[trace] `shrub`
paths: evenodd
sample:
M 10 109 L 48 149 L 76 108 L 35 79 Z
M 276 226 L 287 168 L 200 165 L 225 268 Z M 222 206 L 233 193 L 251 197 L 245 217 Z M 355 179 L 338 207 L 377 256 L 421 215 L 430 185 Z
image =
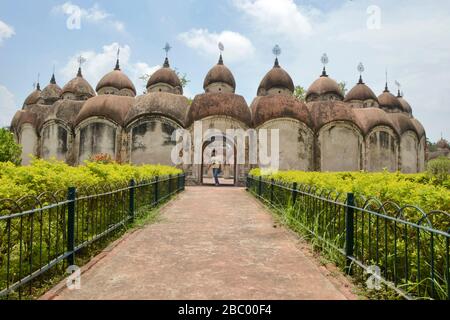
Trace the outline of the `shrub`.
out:
M 19 166 L 21 162 L 21 156 L 22 150 L 20 145 L 15 142 L 13 134 L 8 130 L 0 128 L 0 162 L 10 162 Z
M 445 157 L 440 157 L 440 158 L 432 160 L 428 163 L 427 170 L 428 174 L 433 178 L 435 178 L 438 183 L 442 184 L 447 180 L 449 179 L 450 169 L 450 159 Z

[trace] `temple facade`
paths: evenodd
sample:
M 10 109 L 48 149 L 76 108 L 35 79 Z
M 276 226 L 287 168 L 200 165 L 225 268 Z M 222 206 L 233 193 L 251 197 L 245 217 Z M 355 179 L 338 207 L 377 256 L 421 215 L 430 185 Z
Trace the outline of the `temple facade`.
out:
M 119 59 L 114 69 L 100 80 L 95 89 L 83 78 L 81 67 L 75 77 L 61 88 L 56 82 L 54 75 L 48 85 L 41 90 L 40 85 L 27 97 L 21 110 L 17 112 L 12 121 L 11 128 L 17 140 L 23 146 L 23 164 L 28 164 L 31 155 L 46 159 L 55 158 L 76 166 L 96 154 L 108 154 L 117 161 L 138 164 L 157 164 L 174 165 L 172 155 L 176 142 L 173 138 L 174 131 L 182 128 L 194 133 L 194 125 L 200 121 L 204 132 L 211 128 L 224 132 L 228 129 L 253 130 L 257 132 L 263 129 L 278 129 L 280 140 L 279 148 L 280 170 L 326 171 L 400 171 L 406 173 L 422 172 L 425 168 L 426 134 L 422 125 L 413 117 L 412 108 L 400 93 L 395 95 L 390 92 L 387 83 L 384 91 L 378 96 L 366 85 L 361 76 L 355 86 L 344 96 L 337 82 L 328 75 L 325 68 L 319 78 L 309 87 L 304 102 L 294 96 L 294 84 L 292 78 L 280 65 L 278 59 L 262 80 L 257 91 L 257 95 L 249 107 L 243 96 L 237 94 L 235 78 L 220 56 L 219 62 L 209 71 L 204 80 L 204 93 L 197 95 L 191 103 L 184 95 L 181 81 L 166 59 L 162 68 L 154 73 L 148 80 L 146 93 L 138 96 L 134 85 L 121 69 Z M 235 159 L 227 159 L 223 175 L 231 184 L 242 185 L 249 170 L 256 166 L 248 161 L 249 156 L 247 147 L 245 164 L 238 164 Z M 201 163 L 179 165 L 186 171 L 190 184 L 203 184 L 210 174 L 203 158 Z M 224 139 L 223 149 L 235 148 L 231 139 Z M 202 141 L 204 149 L 213 141 L 209 138 Z M 186 148 L 193 148 L 193 142 Z

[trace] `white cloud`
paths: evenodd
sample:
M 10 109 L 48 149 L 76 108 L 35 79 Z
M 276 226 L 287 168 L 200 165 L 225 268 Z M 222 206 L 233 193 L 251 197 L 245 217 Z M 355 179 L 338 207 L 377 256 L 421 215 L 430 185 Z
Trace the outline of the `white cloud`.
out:
M 277 35 L 292 39 L 297 38 L 300 36 L 307 36 L 311 34 L 313 30 L 309 15 L 313 15 L 313 11 L 297 6 L 293 0 L 279 0 L 275 1 L 271 0 L 233 0 L 234 6 L 240 11 L 244 13 L 246 17 L 255 28 L 257 30 L 264 30 L 265 34 Z
M 98 4 L 94 4 L 94 6 L 90 8 L 83 8 L 69 1 L 61 5 L 53 7 L 52 12 L 56 14 L 63 14 L 69 17 L 69 19 L 74 18 L 75 20 L 78 16 L 81 25 L 85 21 L 90 23 L 99 24 L 101 23 L 111 27 L 120 32 L 125 32 L 125 24 L 122 22 L 115 19 L 113 15 L 101 9 Z
M 225 45 L 225 51 L 224 56 L 228 62 L 234 62 L 247 59 L 253 55 L 255 50 L 251 41 L 244 36 L 238 33 L 230 31 L 224 31 L 220 33 L 209 32 L 207 29 L 194 29 L 181 34 L 177 37 L 189 47 L 195 50 L 200 54 L 207 57 L 217 56 L 218 52 L 218 43 L 221 42 Z
M 113 43 L 108 45 L 103 46 L 101 52 L 99 52 L 88 50 L 78 52 L 69 58 L 67 62 L 60 71 L 65 81 L 67 81 L 75 77 L 79 64 L 78 60 L 81 55 L 86 60 L 82 68 L 83 76 L 94 88 L 101 78 L 106 74 L 112 71 L 116 62 L 118 49 L 120 48 L 120 68 L 128 75 L 135 85 L 139 94 L 142 90 L 144 82 L 139 78 L 146 74 L 151 74 L 161 67 L 159 66 L 151 66 L 144 62 L 131 62 L 131 48 L 127 45 L 121 46 L 117 43 Z
M 4 22 L 0 20 L 0 46 L 5 38 L 6 40 L 16 34 L 13 27 L 8 25 Z
M 15 98 L 13 94 L 4 86 L 0 84 L 0 127 L 5 127 L 10 126 L 11 121 L 17 109 L 15 102 Z

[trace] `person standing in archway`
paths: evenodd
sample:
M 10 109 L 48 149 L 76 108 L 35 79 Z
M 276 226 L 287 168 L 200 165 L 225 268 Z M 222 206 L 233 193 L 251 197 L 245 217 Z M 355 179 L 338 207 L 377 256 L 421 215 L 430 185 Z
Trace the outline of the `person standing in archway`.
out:
M 215 150 L 212 151 L 212 156 L 210 160 L 210 164 L 208 168 L 209 171 L 212 167 L 214 180 L 215 181 L 215 185 L 218 186 L 220 185 L 219 176 L 222 166 L 221 160 L 217 155 Z

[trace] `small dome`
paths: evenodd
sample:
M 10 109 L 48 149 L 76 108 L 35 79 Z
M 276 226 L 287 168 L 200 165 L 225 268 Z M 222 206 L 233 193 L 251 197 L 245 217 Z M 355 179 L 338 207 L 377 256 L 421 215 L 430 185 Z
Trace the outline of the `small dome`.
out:
M 171 69 L 169 62 L 167 57 L 163 66 L 163 67 L 154 73 L 152 75 L 149 79 L 147 83 L 147 87 L 148 91 L 152 86 L 159 84 L 166 84 L 179 91 L 180 94 L 183 94 L 183 91 L 181 82 L 175 71 Z
M 310 127 L 311 125 L 311 120 L 309 111 L 304 103 L 292 96 L 279 96 L 272 95 L 268 96 L 264 96 L 256 97 L 251 106 L 254 127 L 258 127 L 268 121 L 279 118 L 290 118 L 298 120 Z
M 53 74 L 50 82 L 44 89 L 41 94 L 42 99 L 43 99 L 45 104 L 52 104 L 58 100 L 59 100 L 61 96 L 62 90 L 57 84 L 55 79 L 55 75 Z
M 172 119 L 176 121 L 181 125 L 184 126 L 187 112 L 189 106 L 189 102 L 187 98 L 181 95 L 164 92 L 150 92 L 135 99 L 132 107 L 127 114 L 125 122 L 128 125 L 135 120 L 140 117 L 151 114 L 159 116 L 164 116 Z
M 240 121 L 250 128 L 251 124 L 251 112 L 245 100 L 242 96 L 231 93 L 222 92 L 224 93 L 207 93 L 195 96 L 187 116 L 187 126 L 189 126 L 196 121 L 201 120 L 207 117 L 219 115 L 222 116 L 227 116 L 236 119 Z
M 274 67 L 267 73 L 261 82 L 257 94 L 259 96 L 263 96 L 267 95 L 269 90 L 273 88 L 277 88 L 286 89 L 292 93 L 293 93 L 295 89 L 293 81 L 289 74 L 282 68 L 281 68 L 279 64 L 278 59 L 276 59 Z
M 393 122 L 399 130 L 399 134 L 402 135 L 406 132 L 409 131 L 415 132 L 418 137 L 421 137 L 424 133 L 425 132 L 422 126 L 419 122 L 414 119 L 412 119 L 407 115 L 403 113 L 395 113 L 393 114 L 389 114 Z
M 315 101 L 307 103 L 307 106 L 310 112 L 313 125 L 312 128 L 317 132 L 325 125 L 332 122 L 337 121 L 342 121 L 355 124 L 359 127 L 357 117 L 354 112 L 355 109 L 351 108 L 348 104 L 340 101 L 323 100 L 321 101 Z
M 92 97 L 96 96 L 95 92 L 89 83 L 84 79 L 82 75 L 81 68 L 80 68 L 76 77 L 70 81 L 63 87 L 61 95 L 62 94 L 63 95 L 67 93 L 71 93 L 71 94 L 75 95 L 76 99 L 85 100 Z
M 208 73 L 205 78 L 203 87 L 206 91 L 208 87 L 212 84 L 217 83 L 224 83 L 232 87 L 233 91 L 234 92 L 236 88 L 236 84 L 235 79 L 233 75 L 229 69 L 225 66 L 223 62 L 222 56 L 221 54 L 218 64 L 213 67 Z
M 389 114 L 378 108 L 354 108 L 353 112 L 357 120 L 358 126 L 364 134 L 368 134 L 372 129 L 378 126 L 383 126 L 391 128 L 397 134 L 399 134 L 399 130 Z
M 128 112 L 132 106 L 134 102 L 134 98 L 130 97 L 110 95 L 100 95 L 102 96 L 97 96 L 90 99 L 84 104 L 75 121 L 75 125 L 79 125 L 83 121 L 91 117 L 103 117 L 109 119 L 113 121 L 119 125 L 123 125 L 126 116 Z
M 29 106 L 35 104 L 37 104 L 41 98 L 41 91 L 39 83 L 38 82 L 36 89 L 26 98 L 24 102 L 23 109 L 25 109 Z
M 391 93 L 390 92 L 386 83 L 386 86 L 385 91 L 378 97 L 379 105 L 380 103 L 380 108 L 386 111 L 386 112 L 393 113 L 403 112 L 403 108 L 398 98 Z
M 448 141 L 442 138 L 436 143 L 436 147 L 439 149 L 449 149 L 450 151 L 450 145 Z
M 338 101 L 344 99 L 341 89 L 336 81 L 330 78 L 326 73 L 325 68 L 320 78 L 313 82 L 307 91 L 306 96 L 306 101 L 308 102 L 310 101 L 321 100 L 320 97 L 328 94 L 332 94 L 336 96 Z
M 363 82 L 362 77 L 360 77 L 360 79 L 358 83 L 349 91 L 345 97 L 344 101 L 346 102 L 357 101 L 361 101 L 363 102 L 367 100 L 373 100 L 378 102 L 378 99 L 375 93 Z
M 403 109 L 403 111 L 411 116 L 412 116 L 412 108 L 408 102 L 404 99 L 400 92 L 398 92 L 398 96 L 397 97 Z
M 97 94 L 103 88 L 110 87 L 114 88 L 120 91 L 126 89 L 131 90 L 136 96 L 136 90 L 134 85 L 127 75 L 121 71 L 119 64 L 119 59 L 114 70 L 103 77 L 99 82 L 96 88 Z

